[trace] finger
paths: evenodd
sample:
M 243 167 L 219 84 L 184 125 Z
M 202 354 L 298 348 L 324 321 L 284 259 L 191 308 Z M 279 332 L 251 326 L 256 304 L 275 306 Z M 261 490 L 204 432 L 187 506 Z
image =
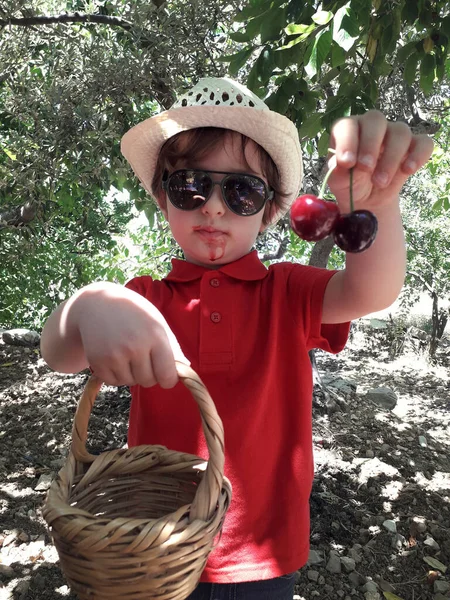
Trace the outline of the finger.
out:
M 178 376 L 175 363 L 174 353 L 172 349 L 167 336 L 163 336 L 166 338 L 159 341 L 152 350 L 151 355 L 152 370 L 157 381 L 162 388 L 173 388 L 178 382 Z
M 414 173 L 427 163 L 432 154 L 434 145 L 433 141 L 427 134 L 422 134 L 413 136 L 409 150 L 402 165 L 403 172 L 409 175 Z
M 330 145 L 335 151 L 336 165 L 348 169 L 355 166 L 358 148 L 359 128 L 358 120 L 354 117 L 349 117 L 338 120 L 332 127 L 330 138 Z
M 412 133 L 409 127 L 405 123 L 399 122 L 394 123 L 389 123 L 386 132 L 384 143 L 384 149 L 377 163 L 373 174 L 372 181 L 377 187 L 382 188 L 389 186 L 400 167 L 410 147 L 412 138 Z
M 130 365 L 130 369 L 132 373 L 134 381 L 138 384 L 144 387 L 150 387 L 154 386 L 158 382 L 154 374 L 152 364 L 151 357 L 146 355 L 140 357 L 133 360 Z
M 376 167 L 379 157 L 383 150 L 383 145 L 388 127 L 388 123 L 382 112 L 371 110 L 358 118 L 359 126 L 359 143 L 357 155 L 357 167 L 365 171 L 372 173 Z
M 136 383 L 133 378 L 131 372 L 126 369 L 124 370 L 118 367 L 114 368 L 110 367 L 106 367 L 98 365 L 92 364 L 91 368 L 96 377 L 102 380 L 105 384 L 113 386 L 133 385 Z

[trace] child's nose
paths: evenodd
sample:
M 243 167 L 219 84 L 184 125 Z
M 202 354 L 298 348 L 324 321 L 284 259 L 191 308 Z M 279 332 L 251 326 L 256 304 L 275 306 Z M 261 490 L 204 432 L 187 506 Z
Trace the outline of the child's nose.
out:
M 207 202 L 203 205 L 201 209 L 204 214 L 211 215 L 223 215 L 226 210 L 226 206 L 222 196 L 221 190 L 220 186 L 216 185 L 213 190 L 211 195 Z

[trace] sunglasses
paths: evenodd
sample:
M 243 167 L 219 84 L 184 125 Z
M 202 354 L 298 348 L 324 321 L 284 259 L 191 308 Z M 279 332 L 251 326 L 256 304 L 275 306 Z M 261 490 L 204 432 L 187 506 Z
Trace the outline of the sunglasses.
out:
M 265 182 L 255 175 L 239 173 L 231 173 L 215 171 L 207 171 L 191 169 L 181 169 L 170 174 L 166 171 L 163 176 L 162 185 L 172 205 L 181 210 L 192 211 L 204 205 L 210 197 L 216 185 L 220 186 L 223 200 L 227 207 L 234 213 L 241 216 L 251 216 L 257 214 L 264 206 L 267 200 L 272 200 L 274 196 L 274 191 L 269 189 Z M 220 181 L 213 181 L 211 174 L 225 175 Z

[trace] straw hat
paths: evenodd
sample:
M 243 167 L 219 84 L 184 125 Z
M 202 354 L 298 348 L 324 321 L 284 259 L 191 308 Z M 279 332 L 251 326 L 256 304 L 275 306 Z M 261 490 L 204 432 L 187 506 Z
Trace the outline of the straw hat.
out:
M 281 191 L 287 196 L 283 198 L 283 207 L 273 212 L 271 219 L 272 224 L 279 220 L 288 209 L 300 190 L 303 170 L 299 138 L 296 126 L 286 117 L 269 109 L 265 103 L 243 85 L 227 78 L 203 78 L 190 90 L 179 98 L 172 108 L 142 122 L 130 129 L 122 138 L 121 151 L 146 190 L 152 195 L 152 181 L 160 149 L 166 140 L 181 132 L 200 127 L 216 127 L 234 130 L 250 138 L 266 150 L 278 168 L 281 182 Z

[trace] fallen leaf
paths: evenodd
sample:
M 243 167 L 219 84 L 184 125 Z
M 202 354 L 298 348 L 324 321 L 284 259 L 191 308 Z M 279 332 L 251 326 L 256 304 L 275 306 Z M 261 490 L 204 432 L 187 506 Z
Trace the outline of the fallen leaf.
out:
M 393 593 L 395 590 L 395 588 L 388 582 L 381 578 L 380 579 L 378 582 L 379 586 L 380 587 L 382 591 Z
M 390 592 L 385 592 L 387 591 L 383 592 L 384 597 L 388 600 L 403 600 L 403 599 L 396 595 Z
M 435 569 L 437 569 L 443 573 L 444 574 L 446 573 L 447 569 L 447 567 L 442 563 L 438 560 L 428 556 L 427 556 L 423 558 L 425 562 Z
M 12 366 L 16 364 L 15 362 L 11 362 L 7 363 L 4 363 L 0 365 L 2 367 L 7 367 Z

